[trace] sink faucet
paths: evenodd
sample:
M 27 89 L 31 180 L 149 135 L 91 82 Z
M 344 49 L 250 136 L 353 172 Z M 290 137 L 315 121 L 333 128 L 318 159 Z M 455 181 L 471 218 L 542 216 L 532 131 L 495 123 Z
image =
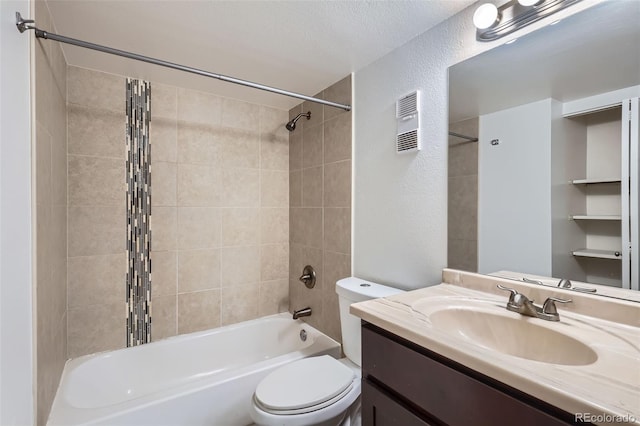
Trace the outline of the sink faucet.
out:
M 541 307 L 535 305 L 533 300 L 528 299 L 526 296 L 518 292 L 514 289 L 503 286 L 498 283 L 497 287 L 502 290 L 508 291 L 511 293 L 505 309 L 524 315 L 549 321 L 559 321 L 559 314 L 556 307 L 555 302 L 564 303 L 568 303 L 572 301 L 569 299 L 563 299 L 552 297 L 547 298 Z
M 310 307 L 306 307 L 299 310 L 293 312 L 293 319 L 295 320 L 301 317 L 311 316 L 312 312 L 311 308 Z

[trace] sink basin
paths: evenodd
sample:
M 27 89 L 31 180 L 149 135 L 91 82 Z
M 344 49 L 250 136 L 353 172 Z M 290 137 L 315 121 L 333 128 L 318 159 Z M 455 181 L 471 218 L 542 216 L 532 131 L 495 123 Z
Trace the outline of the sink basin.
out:
M 574 338 L 545 326 L 536 323 L 542 320 L 525 317 L 515 318 L 510 315 L 477 308 L 459 307 L 452 307 L 431 312 L 429 317 L 434 328 L 492 350 L 513 356 L 546 363 L 568 365 L 586 365 L 594 363 L 599 356 L 588 346 Z

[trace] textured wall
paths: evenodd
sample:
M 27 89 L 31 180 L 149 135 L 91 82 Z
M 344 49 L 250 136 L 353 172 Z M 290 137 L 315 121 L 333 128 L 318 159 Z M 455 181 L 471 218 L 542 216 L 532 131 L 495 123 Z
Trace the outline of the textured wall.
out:
M 31 81 L 36 66 L 31 58 L 35 41 L 18 32 L 10 22 L 17 10 L 24 16 L 33 16 L 33 3 L 28 0 L 6 0 L 0 2 L 0 16 L 6 17 L 5 24 L 0 26 L 0 265 L 0 425 L 31 425 L 35 423 L 34 400 L 35 358 L 35 306 L 33 299 L 36 289 L 35 275 L 33 269 L 35 240 L 33 233 L 35 218 L 35 206 L 32 202 L 32 185 L 35 181 L 35 175 L 32 165 L 35 143 L 32 137 L 33 117 L 31 109 L 34 92 Z
M 297 310 L 308 306 L 312 308 L 312 315 L 304 320 L 337 340 L 341 340 L 338 303 L 335 286 L 337 280 L 351 275 L 351 195 L 352 113 L 314 103 L 305 102 L 288 112 L 291 119 L 299 113 L 311 111 L 311 119 L 300 118 L 295 131 L 290 133 L 290 251 L 290 311 Z M 321 98 L 344 104 L 351 104 L 351 75 L 315 95 Z M 308 289 L 298 279 L 307 263 L 316 269 L 317 281 L 314 289 Z
M 441 269 L 447 265 L 447 162 L 448 94 L 447 67 L 546 25 L 550 22 L 568 16 L 593 5 L 602 0 L 586 0 L 549 18 L 542 20 L 496 42 L 482 43 L 476 41 L 472 17 L 476 4 L 468 8 L 359 71 L 354 76 L 354 229 L 354 275 L 374 281 L 391 284 L 408 289 L 441 283 Z M 421 132 L 424 148 L 418 154 L 396 155 L 394 149 L 394 141 L 396 132 L 395 103 L 397 99 L 416 89 L 422 90 L 421 113 Z
M 194 91 L 152 83 L 151 93 L 152 267 L 152 340 L 215 327 L 288 310 L 289 217 L 288 166 L 287 112 Z M 125 302 L 125 167 L 124 118 L 125 78 L 70 66 L 69 74 L 69 355 L 73 357 L 97 351 L 124 347 Z
M 66 286 L 67 260 L 66 256 L 67 248 L 66 232 L 67 220 L 67 186 L 66 71 L 66 62 L 59 44 L 51 41 L 35 40 L 35 91 L 36 111 L 35 176 L 36 309 L 37 349 L 37 425 L 45 424 L 67 356 L 67 291 Z M 35 17 L 40 27 L 54 30 L 45 1 L 35 1 Z
M 477 258 L 478 194 L 478 142 L 472 142 L 449 135 L 448 163 L 448 267 L 476 272 L 478 263 Z M 478 117 L 449 124 L 449 131 L 478 138 Z

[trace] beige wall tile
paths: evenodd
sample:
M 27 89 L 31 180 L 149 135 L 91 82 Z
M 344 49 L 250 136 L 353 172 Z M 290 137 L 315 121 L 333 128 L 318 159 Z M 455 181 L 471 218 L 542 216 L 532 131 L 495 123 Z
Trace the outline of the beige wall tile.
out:
M 258 207 L 260 194 L 260 171 L 257 169 L 247 169 L 232 168 L 228 169 L 224 169 L 222 173 L 222 204 L 226 207 Z
M 351 112 L 348 112 L 331 119 L 324 123 L 324 162 L 329 163 L 344 160 L 351 159 L 352 153 L 352 131 Z
M 297 129 L 294 133 L 290 133 L 289 140 L 289 170 L 301 170 L 303 163 L 303 133 L 301 129 Z
M 154 83 L 152 83 L 151 87 L 152 99 L 152 122 L 160 118 L 170 119 L 175 121 L 177 118 L 177 87 Z
M 268 136 L 263 136 L 260 143 L 261 169 L 282 170 L 289 170 L 289 143 L 287 138 L 272 138 Z
M 97 108 L 102 108 L 120 112 L 124 112 L 124 100 L 126 96 L 126 91 L 125 78 L 116 75 L 70 66 L 67 70 L 67 90 L 68 102 L 70 103 Z M 122 128 L 124 128 L 124 122 L 122 122 Z
M 51 137 L 49 133 L 41 123 L 37 123 L 36 130 L 36 148 L 35 152 L 36 160 L 35 178 L 36 182 L 36 204 L 43 205 L 50 205 L 52 202 L 51 190 L 52 192 L 51 173 Z
M 351 251 L 351 208 L 324 208 L 324 249 L 335 252 L 349 254 Z
M 259 168 L 260 164 L 260 138 L 258 133 L 235 129 L 225 129 L 220 132 L 220 143 L 222 155 L 222 164 L 226 167 L 251 168 Z
M 51 195 L 53 205 L 65 205 L 68 203 L 67 196 L 67 179 L 68 175 L 67 162 L 67 143 L 66 131 L 63 137 L 53 136 L 51 140 L 51 180 L 52 191 Z
M 222 125 L 228 127 L 256 132 L 256 133 L 260 131 L 260 106 L 255 104 L 248 103 L 233 99 L 228 98 L 224 98 L 222 104 Z
M 177 161 L 177 124 L 175 120 L 159 117 L 161 118 L 154 118 L 150 124 L 150 139 L 152 150 L 152 164 L 158 161 L 175 162 Z
M 256 283 L 260 281 L 260 246 L 235 247 L 225 247 L 221 249 L 221 286 L 226 287 Z
M 178 289 L 179 293 L 187 293 L 197 291 L 213 289 L 220 287 L 220 259 L 221 255 L 219 249 L 208 249 L 206 250 L 198 250 L 180 251 L 178 254 Z
M 289 268 L 289 245 L 285 243 L 286 244 L 270 244 L 261 246 L 261 281 L 268 281 L 288 278 Z
M 477 221 L 478 191 L 477 176 L 471 175 L 472 176 L 450 177 L 448 180 L 449 184 L 448 195 L 448 234 L 450 239 L 477 240 Z
M 203 124 L 210 126 L 220 126 L 222 115 L 222 99 L 212 94 L 180 88 L 178 88 L 178 102 L 177 106 L 178 120 L 188 122 Z
M 221 210 L 222 226 L 222 246 L 252 245 L 260 244 L 260 208 L 226 208 Z
M 292 208 L 290 211 L 290 239 L 292 242 L 318 248 L 322 248 L 323 244 L 323 208 Z
M 175 251 L 153 251 L 151 254 L 152 270 L 152 297 L 175 295 L 177 292 L 177 259 L 178 253 Z
M 342 342 L 339 303 L 338 295 L 334 292 L 329 292 L 325 289 L 325 294 L 322 301 L 323 305 L 323 311 L 324 317 L 322 327 L 324 333 L 338 342 Z
M 182 294 L 178 294 L 178 333 L 181 334 L 204 330 L 220 326 L 220 289 Z
M 126 241 L 126 217 L 123 206 L 69 206 L 68 214 L 70 226 L 68 230 L 68 253 L 70 257 L 80 256 L 121 253 L 125 249 Z
M 110 255 L 71 257 L 68 260 L 68 308 L 79 308 L 99 304 L 115 304 L 123 302 L 125 293 L 127 268 L 126 256 L 123 250 L 121 254 Z
M 453 136 L 449 136 L 448 143 L 448 176 L 464 176 L 478 174 L 478 144 L 469 142 Z M 471 136 L 478 136 L 478 130 L 479 118 L 473 118 L 454 123 L 449 123 L 449 131 Z
M 311 118 L 308 120 L 302 116 L 298 123 L 304 122 L 303 127 L 305 130 L 314 126 L 321 124 L 324 120 L 323 105 L 314 102 L 304 101 L 302 105 L 302 112 L 304 113 L 311 112 Z M 314 97 L 324 99 L 323 92 L 320 92 L 313 96 Z
M 260 208 L 261 220 L 260 243 L 264 244 L 271 243 L 289 243 L 289 209 L 285 207 L 286 208 Z
M 126 346 L 125 332 L 126 326 L 125 320 L 126 316 L 125 305 L 123 302 L 115 304 L 107 304 L 93 305 L 69 309 L 68 334 L 68 357 L 73 358 L 102 351 L 122 348 Z
M 323 207 L 323 166 L 317 166 L 315 167 L 307 168 L 302 170 L 302 207 Z
M 447 267 L 466 271 L 477 272 L 477 240 L 466 240 L 449 238 L 448 243 L 448 260 Z
M 126 155 L 126 147 L 124 142 L 125 120 L 125 110 L 115 112 L 113 111 L 76 105 L 68 105 L 68 154 L 98 156 L 124 159 Z
M 178 164 L 177 171 L 177 202 L 179 206 L 184 207 L 190 206 L 205 207 L 221 206 L 221 187 L 222 171 L 217 167 L 213 167 L 205 165 L 185 164 Z
M 220 130 L 216 130 L 212 126 L 179 121 L 177 124 L 177 160 L 182 163 L 201 164 L 220 165 L 222 161 L 221 142 Z
M 67 357 L 66 350 L 66 314 L 61 318 L 49 322 L 42 327 L 38 328 L 37 344 L 36 354 L 38 361 L 38 366 L 36 376 L 38 405 L 37 409 L 38 425 L 44 425 L 48 416 L 51 405 L 55 396 L 61 374 Z
M 152 297 L 151 308 L 151 314 L 152 326 L 151 341 L 157 341 L 177 334 L 177 295 L 170 295 L 168 296 Z
M 352 91 L 351 74 L 324 90 L 324 99 L 334 102 L 343 104 L 350 105 L 352 97 L 351 95 Z M 324 120 L 328 120 L 338 115 L 346 112 L 344 109 L 337 108 L 324 105 Z
M 35 107 L 35 119 L 40 122 L 47 128 L 51 128 L 54 115 L 53 108 L 55 96 L 55 85 L 48 54 L 48 43 L 44 40 L 36 40 L 35 59 L 35 89 L 37 100 Z
M 288 111 L 278 109 L 265 106 L 260 106 L 260 133 L 262 137 L 278 139 L 284 139 L 288 141 L 289 132 L 286 130 L 285 125 L 289 120 Z
M 324 127 L 321 125 L 316 126 L 304 129 L 302 144 L 302 167 L 306 168 L 323 164 L 324 161 L 323 156 L 323 135 Z
M 292 207 L 302 207 L 302 170 L 296 170 L 290 172 L 289 177 L 289 198 L 290 202 L 289 205 Z
M 324 251 L 324 274 L 327 285 L 325 289 L 326 291 L 325 297 L 331 293 L 335 293 L 335 287 L 338 280 L 352 276 L 351 275 L 351 254 L 337 253 L 329 251 Z
M 282 279 L 280 280 L 260 282 L 259 289 L 258 316 L 263 316 L 270 315 L 282 312 L 287 312 L 289 309 L 289 283 L 288 279 Z
M 151 195 L 151 200 L 152 206 L 177 206 L 177 167 L 175 163 L 163 162 L 153 162 L 151 169 L 152 190 Z
M 152 236 L 151 242 L 153 251 L 160 251 L 175 250 L 177 247 L 177 225 L 178 227 L 177 211 L 177 207 L 154 207 L 151 216 L 151 228 Z
M 67 64 L 61 48 L 61 44 L 57 42 L 50 42 L 51 59 L 54 79 L 58 90 L 58 95 L 66 100 L 67 92 Z
M 68 192 L 70 205 L 87 205 L 98 206 L 103 205 L 118 206 L 124 209 L 126 202 L 126 168 L 125 161 L 120 159 L 68 155 Z
M 284 207 L 289 205 L 289 173 L 285 171 L 261 170 L 261 207 Z
M 288 112 L 262 106 L 260 110 L 261 168 L 265 169 L 282 170 L 289 170 L 289 133 L 284 126 L 288 120 Z
M 222 310 L 221 315 L 222 321 L 222 325 L 226 325 L 257 318 L 258 316 L 259 284 L 253 284 L 227 288 L 222 288 Z
M 324 169 L 324 207 L 351 207 L 351 160 L 347 160 L 335 163 L 325 164 Z
M 191 207 L 180 207 L 178 210 L 178 248 L 181 250 L 216 248 L 220 247 L 221 239 L 221 221 L 219 209 L 215 208 Z

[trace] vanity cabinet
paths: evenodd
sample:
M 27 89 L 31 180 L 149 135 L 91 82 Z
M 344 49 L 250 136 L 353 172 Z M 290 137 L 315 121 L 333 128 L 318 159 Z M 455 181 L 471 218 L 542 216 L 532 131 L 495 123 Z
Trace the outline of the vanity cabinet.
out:
M 573 415 L 490 378 L 375 326 L 362 321 L 362 416 L 363 426 L 386 426 L 390 425 L 407 426 L 419 425 L 482 426 L 508 425 L 529 426 L 556 426 L 573 424 Z

